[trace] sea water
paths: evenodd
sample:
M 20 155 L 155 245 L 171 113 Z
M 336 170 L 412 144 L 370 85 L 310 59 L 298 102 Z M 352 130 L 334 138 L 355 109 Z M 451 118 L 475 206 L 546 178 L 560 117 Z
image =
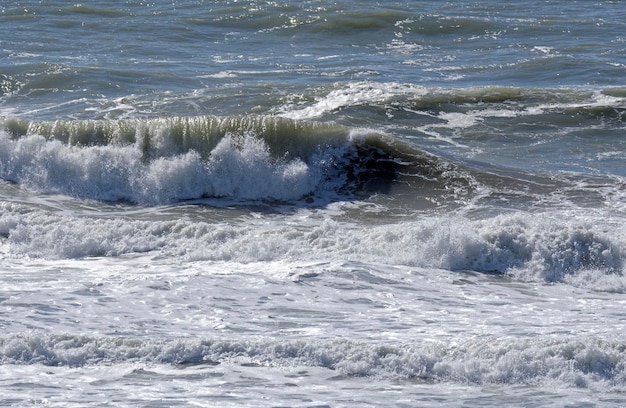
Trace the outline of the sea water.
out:
M 626 6 L 620 1 L 441 2 L 415 1 L 117 1 L 86 2 L 22 1 L 0 4 L 0 402 L 4 406 L 495 406 L 626 406 L 626 227 L 625 115 L 626 111 Z

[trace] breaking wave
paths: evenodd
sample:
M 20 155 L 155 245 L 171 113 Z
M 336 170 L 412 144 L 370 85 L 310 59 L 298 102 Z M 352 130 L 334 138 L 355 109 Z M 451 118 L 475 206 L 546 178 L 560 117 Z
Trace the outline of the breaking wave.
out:
M 177 117 L 148 120 L 112 120 L 33 122 L 5 119 L 0 134 L 0 177 L 39 192 L 64 194 L 79 198 L 109 201 L 124 201 L 142 204 L 165 204 L 183 200 L 213 197 L 226 197 L 235 199 L 292 201 L 330 192 L 353 193 L 364 190 L 374 193 L 401 177 L 418 179 L 436 189 L 445 191 L 450 183 L 470 185 L 469 181 L 447 176 L 450 172 L 449 166 L 434 157 L 374 131 L 350 128 L 329 124 L 311 123 L 276 117 Z
M 570 216 L 567 221 L 560 220 L 560 214 L 522 214 L 502 215 L 474 221 L 458 216 L 432 216 L 427 219 L 375 225 L 350 226 L 338 221 L 321 221 L 311 228 L 301 213 L 285 223 L 269 226 L 261 219 L 258 226 L 253 219 L 244 219 L 239 222 L 225 223 L 189 219 L 151 220 L 70 216 L 30 210 L 18 204 L 3 203 L 0 219 L 0 233 L 11 252 L 36 258 L 71 259 L 98 256 L 120 256 L 130 254 L 152 253 L 156 256 L 186 262 L 201 261 L 246 263 L 265 262 L 285 262 L 354 261 L 464 272 L 468 271 L 509 276 L 517 280 L 545 282 L 563 282 L 588 289 L 615 292 L 626 292 L 626 280 L 624 276 L 626 239 L 621 229 Z
M 279 341 L 193 340 L 156 340 L 114 337 L 99 337 L 46 334 L 31 332 L 0 336 L 0 361 L 4 364 L 37 364 L 75 367 L 88 365 L 127 362 L 137 362 L 149 364 L 171 364 L 180 367 L 203 365 L 210 367 L 221 365 L 242 365 L 265 367 L 318 367 L 335 371 L 337 375 L 409 380 L 452 382 L 464 384 L 516 384 L 529 385 L 555 383 L 563 387 L 623 390 L 626 385 L 626 344 L 620 341 L 603 340 L 594 338 L 474 339 L 447 344 L 438 342 L 398 345 L 372 345 L 345 340 L 325 341 Z

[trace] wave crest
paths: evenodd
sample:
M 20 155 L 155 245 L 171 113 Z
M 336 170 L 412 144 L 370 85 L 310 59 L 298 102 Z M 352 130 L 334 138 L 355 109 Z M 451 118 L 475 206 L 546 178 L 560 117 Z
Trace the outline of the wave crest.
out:
M 291 201 L 329 192 L 351 194 L 361 191 L 370 193 L 386 192 L 397 179 L 407 175 L 431 185 L 431 190 L 445 191 L 449 183 L 458 182 L 444 175 L 448 168 L 436 158 L 376 132 L 354 129 L 331 124 L 311 123 L 276 117 L 202 117 L 184 118 L 175 117 L 149 120 L 29 122 L 7 119 L 1 132 L 0 177 L 44 193 L 60 193 L 75 197 L 108 201 L 125 201 L 143 204 L 161 204 L 184 200 L 211 197 L 229 197 L 234 199 Z

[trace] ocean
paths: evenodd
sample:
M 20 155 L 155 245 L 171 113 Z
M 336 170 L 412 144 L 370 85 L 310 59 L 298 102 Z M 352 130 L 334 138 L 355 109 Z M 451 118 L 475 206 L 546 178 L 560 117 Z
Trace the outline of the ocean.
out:
M 619 1 L 476 1 L 186 0 L 96 0 L 82 3 L 19 0 L 0 4 L 0 406 L 104 407 L 365 407 L 626 407 L 626 3 Z

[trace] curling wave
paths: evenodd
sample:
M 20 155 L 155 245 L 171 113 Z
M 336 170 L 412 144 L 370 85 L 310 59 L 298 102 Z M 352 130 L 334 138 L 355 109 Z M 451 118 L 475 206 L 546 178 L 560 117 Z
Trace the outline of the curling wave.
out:
M 0 177 L 37 191 L 64 194 L 80 198 L 148 204 L 161 204 L 184 200 L 211 197 L 224 197 L 247 200 L 297 200 L 328 192 L 352 193 L 365 191 L 369 193 L 384 191 L 401 177 L 409 177 L 438 190 L 446 191 L 449 183 L 471 184 L 458 176 L 448 177 L 450 166 L 431 156 L 380 133 L 328 124 L 312 123 L 276 117 L 173 117 L 148 120 L 110 120 L 31 122 L 5 118 L 0 133 Z

